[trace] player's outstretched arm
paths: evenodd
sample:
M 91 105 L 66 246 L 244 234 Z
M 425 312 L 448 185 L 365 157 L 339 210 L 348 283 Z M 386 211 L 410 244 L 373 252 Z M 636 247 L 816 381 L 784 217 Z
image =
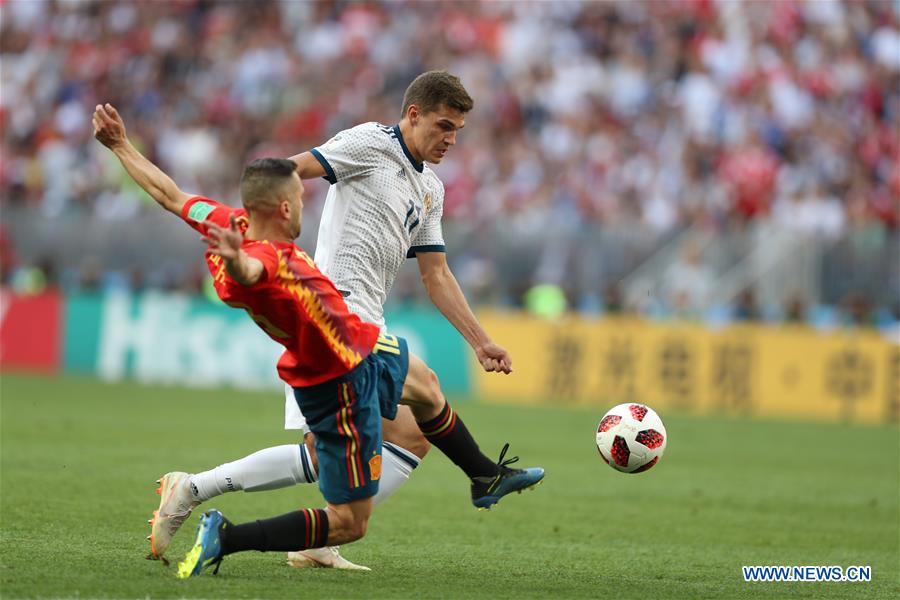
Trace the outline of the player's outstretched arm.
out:
M 209 252 L 223 258 L 226 269 L 231 277 L 240 284 L 246 286 L 254 285 L 261 279 L 264 272 L 264 265 L 261 261 L 248 255 L 240 248 L 244 238 L 236 224 L 235 216 L 231 215 L 229 228 L 224 228 L 210 221 L 206 221 L 207 235 L 202 239 L 209 244 Z
M 104 105 L 97 105 L 93 117 L 94 137 L 116 155 L 134 181 L 165 209 L 180 216 L 185 202 L 192 196 L 179 189 L 172 179 L 135 149 L 127 137 L 124 122 L 114 106 L 108 103 Z
M 300 178 L 305 179 L 320 178 L 325 176 L 326 172 L 323 166 L 313 155 L 310 151 L 307 151 L 288 158 L 297 164 L 297 171 Z
M 492 341 L 473 313 L 455 277 L 449 268 L 444 252 L 418 252 L 416 256 L 424 284 L 432 302 L 463 336 L 473 349 L 480 363 L 486 371 L 508 373 L 512 371 L 511 358 L 506 350 Z

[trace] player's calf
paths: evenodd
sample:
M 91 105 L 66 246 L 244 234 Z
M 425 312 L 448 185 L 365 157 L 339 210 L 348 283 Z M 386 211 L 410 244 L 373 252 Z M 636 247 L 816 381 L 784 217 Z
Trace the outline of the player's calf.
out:
M 428 442 L 436 446 L 471 478 L 476 477 L 494 477 L 499 471 L 498 466 L 483 454 L 463 422 L 452 409 L 445 399 L 436 376 L 430 368 L 417 356 L 409 354 L 409 367 L 403 388 L 401 401 L 405 404 L 409 405 L 416 419 L 418 427 Z
M 515 460 L 503 460 L 509 445 L 503 448 L 499 462 L 495 463 L 483 454 L 463 421 L 445 400 L 435 375 L 419 357 L 410 354 L 409 369 L 403 391 L 403 401 L 409 404 L 417 420 L 419 428 L 427 440 L 441 451 L 466 473 L 472 482 L 472 500 L 476 507 L 489 508 L 506 494 L 536 486 L 543 478 L 544 472 L 542 468 L 512 469 L 507 466 Z
M 366 498 L 342 504 L 328 504 L 327 509 L 329 521 L 329 527 L 328 546 L 339 545 L 349 543 L 361 539 L 367 532 L 368 521 L 372 511 L 372 498 Z

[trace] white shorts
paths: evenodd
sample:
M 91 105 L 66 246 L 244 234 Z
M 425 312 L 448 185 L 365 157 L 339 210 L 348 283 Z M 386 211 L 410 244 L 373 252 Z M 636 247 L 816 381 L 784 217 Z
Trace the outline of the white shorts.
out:
M 287 430 L 302 430 L 304 434 L 310 432 L 306 419 L 302 413 L 294 396 L 293 389 L 290 385 L 285 384 L 285 423 L 284 428 Z

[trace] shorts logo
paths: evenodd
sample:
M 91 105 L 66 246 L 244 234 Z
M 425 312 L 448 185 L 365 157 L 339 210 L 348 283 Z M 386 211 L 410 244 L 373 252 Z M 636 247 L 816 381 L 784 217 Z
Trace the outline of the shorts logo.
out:
M 382 457 L 379 455 L 377 455 L 372 457 L 369 461 L 369 468 L 372 481 L 376 481 L 380 479 L 381 472 L 382 468 Z

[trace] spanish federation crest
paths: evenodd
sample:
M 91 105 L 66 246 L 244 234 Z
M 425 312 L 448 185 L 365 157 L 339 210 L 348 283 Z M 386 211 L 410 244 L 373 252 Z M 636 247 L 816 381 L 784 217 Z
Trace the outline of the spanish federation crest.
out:
M 381 475 L 382 469 L 382 457 L 376 454 L 369 460 L 370 476 L 371 480 L 375 481 L 379 480 Z
M 432 202 L 432 196 L 430 192 L 427 192 L 424 198 L 423 202 L 424 208 L 426 213 L 430 211 L 431 210 Z

